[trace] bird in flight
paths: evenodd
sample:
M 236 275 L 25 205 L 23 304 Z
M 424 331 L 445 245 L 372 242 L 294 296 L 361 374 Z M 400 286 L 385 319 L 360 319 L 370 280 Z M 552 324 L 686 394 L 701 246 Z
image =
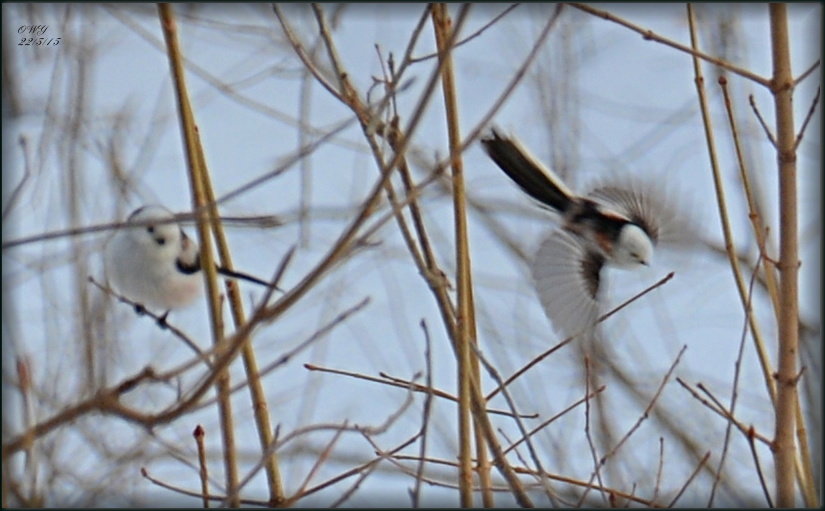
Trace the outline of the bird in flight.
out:
M 546 315 L 562 334 L 569 337 L 594 329 L 601 310 L 602 273 L 605 266 L 629 269 L 651 265 L 655 247 L 667 231 L 678 228 L 671 211 L 650 191 L 631 183 L 603 184 L 582 197 L 571 191 L 557 175 L 538 160 L 515 138 L 504 136 L 494 129 L 480 141 L 488 155 L 523 191 L 544 207 L 561 216 L 560 226 L 542 241 L 531 266 L 532 277 Z

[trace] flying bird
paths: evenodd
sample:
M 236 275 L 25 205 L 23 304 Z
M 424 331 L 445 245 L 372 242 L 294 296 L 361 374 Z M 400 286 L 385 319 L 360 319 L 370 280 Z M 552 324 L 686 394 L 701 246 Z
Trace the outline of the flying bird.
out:
M 561 215 L 560 225 L 541 244 L 531 264 L 532 277 L 546 315 L 561 333 L 568 337 L 592 330 L 601 312 L 603 270 L 606 266 L 629 269 L 651 265 L 655 247 L 664 237 L 678 239 L 674 231 L 680 228 L 676 216 L 648 189 L 632 182 L 601 185 L 584 197 L 571 191 L 557 175 L 545 166 L 514 138 L 503 136 L 493 129 L 490 135 L 481 139 L 483 147 L 494 162 L 526 193 L 544 207 Z

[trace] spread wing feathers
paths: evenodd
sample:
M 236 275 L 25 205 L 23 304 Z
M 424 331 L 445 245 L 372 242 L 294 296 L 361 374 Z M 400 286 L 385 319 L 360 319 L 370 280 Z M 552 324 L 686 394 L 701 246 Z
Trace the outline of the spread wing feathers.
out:
M 542 305 L 546 314 L 559 333 L 567 337 L 586 332 L 592 332 L 599 313 L 599 293 L 600 271 L 604 263 L 603 257 L 594 251 L 588 251 L 582 243 L 572 235 L 558 228 L 541 243 L 532 265 L 532 276 Z
M 638 224 L 648 235 L 654 243 L 679 244 L 695 243 L 699 238 L 697 226 L 690 221 L 691 211 L 676 197 L 668 194 L 664 188 L 655 186 L 648 182 L 642 182 L 624 176 L 620 185 L 609 182 L 602 182 L 589 193 L 588 197 L 626 216 L 633 222 Z
M 490 136 L 482 139 L 481 142 L 490 157 L 523 191 L 542 204 L 560 212 L 564 212 L 570 203 L 570 197 L 575 196 L 554 173 L 545 166 L 514 138 L 502 137 L 496 130 L 492 130 Z

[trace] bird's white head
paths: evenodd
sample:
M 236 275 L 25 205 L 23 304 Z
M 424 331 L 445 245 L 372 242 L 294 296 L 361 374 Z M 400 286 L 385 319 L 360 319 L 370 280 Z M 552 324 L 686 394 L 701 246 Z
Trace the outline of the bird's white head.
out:
M 650 265 L 653 253 L 653 244 L 646 232 L 637 225 L 629 223 L 621 228 L 613 253 L 612 261 L 616 266 L 625 267 L 633 267 L 639 265 Z
M 149 205 L 138 209 L 130 215 L 128 222 L 132 224 L 142 224 L 129 230 L 129 235 L 136 244 L 145 248 L 148 254 L 155 254 L 160 257 L 167 256 L 177 257 L 181 251 L 183 234 L 178 224 L 169 220 L 174 220 L 174 215 L 165 207 L 157 205 Z

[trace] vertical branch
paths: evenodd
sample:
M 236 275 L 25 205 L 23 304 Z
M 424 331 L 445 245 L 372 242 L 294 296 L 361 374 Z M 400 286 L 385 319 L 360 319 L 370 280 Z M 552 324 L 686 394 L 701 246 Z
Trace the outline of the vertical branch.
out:
M 209 508 L 209 491 L 208 468 L 207 457 L 205 445 L 205 430 L 199 423 L 193 432 L 193 437 L 195 438 L 198 455 L 198 464 L 200 468 L 199 473 L 201 485 L 201 491 L 204 508 Z
M 782 310 L 779 295 L 779 285 L 776 278 L 775 263 L 767 258 L 767 230 L 765 226 L 752 190 L 748 170 L 745 164 L 738 131 L 736 127 L 732 104 L 725 77 L 720 77 L 719 82 L 722 90 L 730 125 L 743 186 L 749 207 L 749 213 L 760 254 L 765 262 L 761 265 L 767 290 L 773 304 L 777 323 L 779 324 Z M 807 507 L 818 507 L 818 497 L 816 493 L 816 482 L 814 478 L 808 440 L 799 396 L 797 392 L 794 406 L 797 426 L 796 431 L 797 440 L 799 447 L 799 456 L 796 463 L 797 478 L 802 488 Z M 759 352 L 767 354 L 759 335 L 756 339 L 760 346 Z M 774 382 L 770 379 L 774 402 L 776 392 Z
M 695 81 L 705 133 L 707 145 L 716 194 L 717 204 L 719 210 L 725 246 L 742 306 L 748 320 L 763 375 L 771 401 L 775 404 L 776 400 L 776 390 L 773 378 L 773 371 L 768 353 L 764 343 L 759 324 L 756 320 L 756 315 L 748 312 L 749 306 L 747 286 L 739 264 L 739 259 L 735 249 L 735 245 L 727 205 L 723 182 L 719 167 L 714 136 L 704 83 L 704 79 L 699 58 L 693 55 Z M 691 5 L 688 3 L 688 17 L 691 41 L 691 48 L 698 49 L 695 22 Z
M 212 326 L 213 344 L 220 346 L 223 340 L 223 330 L 215 263 L 209 229 L 212 220 L 214 207 L 203 209 L 207 202 L 205 187 L 207 180 L 199 146 L 197 130 L 193 112 L 188 97 L 182 58 L 177 38 L 177 29 L 173 11 L 169 3 L 158 4 L 160 20 L 168 52 L 184 142 L 192 197 L 193 210 L 198 212 L 197 232 L 200 244 L 200 256 L 208 294 L 209 310 Z M 223 445 L 227 494 L 235 496 L 230 503 L 230 507 L 238 507 L 240 503 L 237 496 L 238 472 L 230 394 L 230 385 L 228 369 L 224 368 L 216 380 L 216 387 Z
M 256 354 L 251 342 L 243 342 L 241 352 L 248 383 L 259 441 L 264 453 L 274 440 L 265 391 L 261 381 Z M 201 169 L 201 183 L 206 203 L 210 211 L 209 216 L 214 220 L 210 224 L 215 240 L 221 267 L 232 270 L 234 266 L 222 223 L 216 207 L 216 199 L 201 145 L 197 143 L 197 152 Z M 272 451 L 264 460 L 264 464 L 270 495 L 268 505 L 279 508 L 284 502 L 285 498 L 276 452 Z M 239 289 L 235 282 L 226 281 L 227 295 L 234 325 L 237 329 L 247 321 Z
M 780 299 L 778 371 L 776 376 L 777 386 L 777 397 L 774 450 L 777 495 L 776 506 L 785 508 L 794 506 L 794 461 L 796 448 L 794 438 L 795 417 L 794 404 L 797 398 L 798 319 L 798 234 L 795 137 L 792 100 L 793 78 L 791 71 L 787 13 L 787 7 L 782 4 L 769 4 L 773 68 L 772 88 L 775 105 L 777 145 L 777 160 L 779 175 L 780 239 Z
M 733 105 L 727 85 L 727 79 L 723 76 L 718 79 L 721 88 L 730 126 L 744 193 L 748 206 L 748 215 L 750 219 L 760 254 L 767 255 L 768 240 L 767 235 L 767 228 L 765 224 L 753 189 L 739 135 L 739 131 L 736 126 L 735 117 L 733 110 Z M 779 317 L 779 294 L 775 268 L 771 259 L 764 258 L 765 264 L 761 265 L 766 288 L 773 304 L 778 323 Z
M 798 294 L 797 285 L 798 263 L 796 197 L 795 139 L 792 106 L 793 79 L 791 75 L 786 12 L 781 6 L 772 5 L 770 9 L 773 45 L 774 73 L 772 84 L 776 108 L 778 161 L 780 176 L 780 259 L 778 266 L 780 271 L 779 352 L 778 373 L 774 376 L 754 314 L 749 315 L 750 324 L 766 383 L 773 402 L 776 415 L 774 450 L 778 507 L 792 507 L 794 499 L 794 473 L 798 477 L 808 505 L 817 500 L 810 483 L 812 476 L 808 459 L 798 459 L 794 438 L 795 419 L 802 420 L 798 403 L 796 358 L 798 354 Z M 735 253 L 715 151 L 699 62 L 694 55 L 696 82 L 711 160 L 727 249 L 740 295 L 747 310 L 745 286 Z M 688 5 L 692 47 L 696 49 L 695 29 L 692 11 Z
M 431 12 L 439 58 L 442 63 L 441 78 L 444 97 L 451 159 L 457 274 L 457 332 L 456 345 L 459 406 L 458 410 L 459 440 L 459 488 L 462 507 L 473 507 L 472 489 L 473 485 L 470 424 L 471 392 L 471 378 L 480 383 L 477 361 L 473 364 L 471 344 L 475 342 L 475 325 L 468 237 L 467 230 L 465 192 L 463 172 L 463 163 L 460 152 L 461 143 L 458 125 L 458 113 L 451 53 L 451 48 L 447 46 L 452 34 L 451 22 L 444 2 L 432 5 Z M 492 495 L 489 489 L 489 466 L 481 473 L 486 473 L 484 499 L 484 506 L 492 506 Z M 479 464 L 486 460 L 486 451 L 482 441 L 478 446 Z M 477 434 L 477 440 L 481 440 L 481 436 Z
M 68 125 L 61 142 L 61 154 L 66 163 L 66 171 L 61 177 L 66 181 L 61 188 L 65 194 L 66 212 L 70 225 L 75 226 L 82 225 L 82 209 L 86 186 L 83 178 L 88 174 L 84 170 L 81 156 L 83 151 L 84 120 L 89 113 L 90 85 L 94 61 L 91 51 L 92 46 L 86 24 L 78 20 L 76 36 L 79 41 L 76 49 L 70 55 L 74 56 L 69 65 L 70 73 L 76 73 L 71 79 L 68 92 L 72 97 L 66 121 Z M 82 245 L 77 238 L 71 238 L 71 257 L 74 262 L 73 281 L 73 292 L 75 296 L 78 339 L 82 346 L 82 356 L 84 375 L 84 392 L 93 392 L 97 385 L 96 379 L 100 376 L 95 357 L 97 349 L 93 340 L 98 337 L 93 330 L 89 319 L 92 311 L 86 278 L 89 273 L 88 257 L 83 253 Z M 82 18 L 84 9 L 73 5 L 67 9 L 67 16 Z

